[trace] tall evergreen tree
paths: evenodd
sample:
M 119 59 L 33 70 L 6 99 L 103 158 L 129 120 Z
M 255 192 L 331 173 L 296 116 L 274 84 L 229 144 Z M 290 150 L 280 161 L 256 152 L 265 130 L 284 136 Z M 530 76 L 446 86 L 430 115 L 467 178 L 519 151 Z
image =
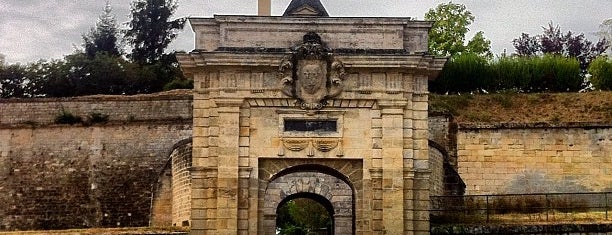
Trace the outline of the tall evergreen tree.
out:
M 89 57 L 94 57 L 96 54 L 101 52 L 116 56 L 121 54 L 120 48 L 118 44 L 118 35 L 119 31 L 117 25 L 115 17 L 112 13 L 112 8 L 109 1 L 107 1 L 102 16 L 101 14 L 96 24 L 95 28 L 91 28 L 90 32 L 86 35 L 83 35 L 84 44 L 85 52 Z
M 131 6 L 131 19 L 127 26 L 131 27 L 125 32 L 125 36 L 128 42 L 133 48 L 130 57 L 132 61 L 142 64 L 151 64 L 155 63 L 161 59 L 165 49 L 177 35 L 178 31 L 183 28 L 185 20 L 183 18 L 170 20 L 178 5 L 174 0 L 135 0 Z

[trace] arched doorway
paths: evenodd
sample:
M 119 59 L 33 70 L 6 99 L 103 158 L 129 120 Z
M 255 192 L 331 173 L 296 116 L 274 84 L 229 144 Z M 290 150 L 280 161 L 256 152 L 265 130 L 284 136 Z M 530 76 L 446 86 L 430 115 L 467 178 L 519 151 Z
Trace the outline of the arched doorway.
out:
M 333 206 L 329 200 L 317 194 L 311 193 L 298 193 L 287 197 L 280 203 L 277 209 L 276 226 L 276 231 L 282 234 L 297 234 L 330 235 L 334 234 L 334 221 L 333 217 L 334 213 Z
M 265 234 L 276 234 L 278 210 L 286 203 L 294 199 L 301 198 L 308 198 L 314 200 L 324 206 L 329 213 L 332 224 L 332 234 L 354 234 L 355 222 L 355 218 L 354 213 L 355 209 L 355 196 L 354 189 L 344 177 L 338 172 L 328 167 L 311 165 L 312 166 L 299 166 L 291 168 L 281 172 L 271 179 L 267 185 L 265 192 L 263 210 L 263 215 L 264 219 L 263 224 Z

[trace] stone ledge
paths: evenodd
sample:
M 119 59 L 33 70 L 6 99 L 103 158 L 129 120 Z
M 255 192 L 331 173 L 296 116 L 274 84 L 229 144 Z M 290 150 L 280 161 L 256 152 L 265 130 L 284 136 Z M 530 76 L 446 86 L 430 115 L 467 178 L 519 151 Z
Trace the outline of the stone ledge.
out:
M 561 122 L 557 123 L 541 122 L 534 123 L 459 123 L 457 127 L 461 130 L 491 129 L 529 129 L 552 128 L 587 128 L 585 129 L 594 128 L 608 128 L 612 127 L 612 122 Z
M 431 235 L 469 234 L 482 235 L 487 234 L 564 234 L 572 234 L 576 233 L 583 234 L 595 234 L 608 233 L 612 232 L 612 224 L 605 224 L 561 224 L 539 225 L 432 225 L 431 228 Z
M 136 125 L 145 125 L 149 126 L 162 125 L 193 125 L 193 119 L 181 119 L 177 118 L 173 119 L 168 119 L 159 119 L 127 120 L 114 120 L 108 121 L 104 123 L 97 123 L 87 124 L 83 123 L 67 124 L 43 123 L 26 123 L 4 124 L 0 124 L 0 129 L 24 129 L 29 128 L 33 129 L 42 128 L 53 128 L 76 127 L 82 127 L 86 128 L 91 127 L 119 126 Z
M 175 90 L 164 92 L 149 94 L 127 95 L 93 95 L 87 96 L 43 98 L 16 98 L 0 99 L 0 104 L 11 103 L 42 103 L 65 102 L 104 102 L 111 101 L 115 102 L 120 101 L 130 102 L 137 101 L 150 101 L 173 100 L 193 100 L 193 90 L 187 89 Z

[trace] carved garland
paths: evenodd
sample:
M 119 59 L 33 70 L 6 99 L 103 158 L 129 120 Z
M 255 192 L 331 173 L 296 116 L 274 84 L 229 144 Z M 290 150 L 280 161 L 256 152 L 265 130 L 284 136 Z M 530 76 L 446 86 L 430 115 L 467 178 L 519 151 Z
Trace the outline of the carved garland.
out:
M 337 148 L 336 155 L 338 157 L 344 156 L 342 148 L 342 139 L 324 139 L 281 139 L 282 144 L 279 150 L 278 156 L 285 156 L 285 149 L 295 152 L 300 152 L 307 149 L 307 156 L 311 157 L 315 156 L 315 149 L 321 152 L 329 152 Z

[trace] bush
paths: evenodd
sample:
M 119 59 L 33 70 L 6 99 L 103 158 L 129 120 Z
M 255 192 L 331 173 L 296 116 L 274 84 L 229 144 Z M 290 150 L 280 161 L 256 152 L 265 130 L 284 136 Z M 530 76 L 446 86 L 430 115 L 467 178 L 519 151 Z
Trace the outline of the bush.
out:
M 56 116 L 55 121 L 56 124 L 70 124 L 70 125 L 78 123 L 82 123 L 82 118 L 71 113 L 67 111 L 62 109 L 60 113 Z
M 580 64 L 576 59 L 563 57 L 555 55 L 545 55 L 541 57 L 501 57 L 496 61 L 489 63 L 485 58 L 472 54 L 463 54 L 452 58 L 446 65 L 438 79 L 430 84 L 431 92 L 442 93 L 451 92 L 449 93 L 468 92 L 483 90 L 490 92 L 496 92 L 508 90 L 516 90 L 524 92 L 557 91 L 555 92 L 577 91 L 583 88 L 583 76 L 581 75 Z
M 589 66 L 588 71 L 591 75 L 590 81 L 596 89 L 605 90 L 612 90 L 612 61 L 607 59 L 604 55 L 594 60 Z
M 451 92 L 467 92 L 474 91 L 480 88 L 487 87 L 490 83 L 488 73 L 488 63 L 486 59 L 475 54 L 469 53 L 465 53 L 453 57 L 448 61 L 441 73 L 440 77 L 435 81 L 430 84 L 432 91 L 440 93 Z
M 104 114 L 96 112 L 91 112 L 93 113 L 89 113 L 88 121 L 91 123 L 105 123 L 108 121 L 109 115 Z

